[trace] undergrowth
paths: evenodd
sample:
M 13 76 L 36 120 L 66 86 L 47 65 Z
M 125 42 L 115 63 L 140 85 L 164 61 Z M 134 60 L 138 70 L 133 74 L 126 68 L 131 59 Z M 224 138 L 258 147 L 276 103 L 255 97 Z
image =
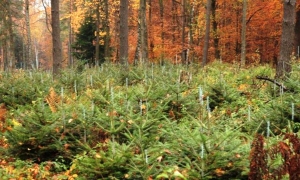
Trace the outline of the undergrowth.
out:
M 230 179 L 273 179 L 291 176 L 298 177 L 296 171 L 300 166 L 295 164 L 296 170 L 286 167 L 287 163 L 294 163 L 300 152 L 294 148 L 299 146 L 297 133 L 300 126 L 299 80 L 298 65 L 295 66 L 290 78 L 284 84 L 287 89 L 283 89 L 269 81 L 257 79 L 256 76 L 274 77 L 274 70 L 267 66 L 254 67 L 243 69 L 233 65 L 214 63 L 204 68 L 194 65 L 184 66 L 167 64 L 163 66 L 155 65 L 148 65 L 132 67 L 125 73 L 120 65 L 106 64 L 100 67 L 78 71 L 71 69 L 63 71 L 60 80 L 53 80 L 51 75 L 45 72 L 34 72 L 22 71 L 12 74 L 2 73 L 0 86 L 1 122 L 1 145 L 0 174 L 7 179 L 16 178 L 50 179 L 54 177 L 61 179 Z

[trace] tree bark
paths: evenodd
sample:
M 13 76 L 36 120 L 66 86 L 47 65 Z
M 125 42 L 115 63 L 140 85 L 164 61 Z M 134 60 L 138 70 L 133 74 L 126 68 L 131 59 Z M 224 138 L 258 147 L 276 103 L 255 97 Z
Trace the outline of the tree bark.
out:
M 58 76 L 62 67 L 62 46 L 60 36 L 60 26 L 59 7 L 59 0 L 51 0 L 51 17 L 52 21 L 51 26 L 52 24 L 52 40 L 53 46 L 52 44 L 53 64 L 53 75 L 54 77 Z
M 105 33 L 104 46 L 104 57 L 106 58 L 110 58 L 111 54 L 110 56 L 110 34 L 109 17 L 109 4 L 108 0 L 106 0 L 104 1 L 105 15 L 104 26 L 105 30 L 104 28 Z
M 182 63 L 185 64 L 187 63 L 187 50 L 185 46 L 186 32 L 185 33 L 186 25 L 186 0 L 182 0 L 181 8 L 182 18 L 181 40 L 181 55 Z
M 68 63 L 69 67 L 73 67 L 74 63 L 74 59 L 72 54 L 73 50 L 72 48 L 73 40 L 73 36 L 72 23 L 71 25 L 72 21 L 72 17 L 70 15 L 68 26 L 68 42 L 69 40 L 68 45 Z M 70 0 L 70 4 L 69 11 L 71 15 L 73 12 L 73 0 Z
M 291 62 L 291 57 L 293 50 L 294 39 L 295 31 L 294 32 L 295 24 L 295 20 L 296 0 L 284 0 L 283 5 L 283 13 L 282 30 L 281 39 L 280 52 L 278 61 L 276 69 L 276 79 L 282 79 L 288 77 L 289 77 L 290 73 L 292 69 Z
M 295 33 L 295 52 L 297 52 L 297 56 L 298 60 L 300 57 L 300 10 L 298 9 L 296 13 L 296 17 L 295 30 L 294 29 Z
M 138 34 L 138 39 L 136 51 L 135 56 L 135 63 L 136 65 L 138 61 L 141 64 L 143 64 L 148 61 L 148 37 L 147 33 L 146 14 L 146 0 L 140 0 L 139 15 Z
M 204 44 L 203 53 L 202 66 L 205 66 L 207 64 L 208 52 L 209 41 L 210 31 L 210 21 L 211 5 L 211 0 L 207 0 L 206 13 L 206 26 L 205 35 Z
M 245 66 L 246 60 L 246 23 L 247 7 L 247 0 L 243 0 L 243 4 L 242 21 L 242 26 L 241 41 L 242 45 L 241 43 L 241 65 L 242 67 Z
M 162 45 L 161 43 L 162 50 L 160 56 L 160 61 L 162 62 L 164 61 L 165 51 L 165 39 L 164 24 L 164 4 L 163 0 L 159 0 L 159 8 L 161 23 L 160 21 L 161 35 L 160 33 L 161 37 L 161 41 Z
M 119 62 L 124 65 L 127 66 L 128 62 L 128 35 L 129 31 L 128 22 L 128 0 L 121 0 L 120 3 L 120 40 L 120 49 Z
M 29 12 L 29 0 L 25 0 L 25 14 L 26 24 L 27 40 L 27 49 L 26 47 L 27 55 L 27 60 L 26 62 L 30 64 L 32 68 L 35 68 L 34 61 L 32 55 L 31 37 L 30 21 Z
M 100 1 L 97 1 L 96 8 L 96 36 L 95 51 L 95 60 L 94 65 L 98 66 L 100 63 L 99 59 L 100 55 L 100 45 L 99 47 L 100 41 L 100 26 L 99 28 L 100 24 Z
M 212 0 L 212 11 L 211 9 L 212 17 L 212 22 L 213 34 L 213 38 L 215 54 L 215 59 L 218 60 L 222 57 L 220 55 L 219 42 L 218 25 L 218 23 L 216 19 L 217 2 L 216 1 L 218 0 Z

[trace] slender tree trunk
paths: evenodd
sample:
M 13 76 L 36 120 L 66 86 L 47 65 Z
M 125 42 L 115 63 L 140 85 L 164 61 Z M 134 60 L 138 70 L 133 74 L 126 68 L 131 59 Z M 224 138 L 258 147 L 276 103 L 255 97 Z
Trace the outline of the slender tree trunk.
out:
M 206 13 L 206 28 L 205 33 L 204 44 L 203 53 L 202 66 L 205 66 L 207 64 L 208 52 L 209 41 L 210 31 L 210 21 L 211 5 L 211 0 L 207 0 Z
M 220 55 L 219 42 L 218 25 L 218 23 L 216 19 L 217 2 L 217 0 L 212 0 L 212 22 L 213 34 L 213 38 L 215 54 L 215 59 L 218 60 L 222 57 Z
M 68 63 L 69 67 L 73 67 L 74 63 L 74 60 L 72 55 L 72 51 L 73 37 L 73 32 L 71 22 L 72 24 L 72 17 L 69 18 L 68 29 L 68 41 L 69 39 L 68 46 Z M 73 12 L 73 0 L 70 0 L 70 4 L 69 4 L 70 6 L 69 9 L 70 7 L 69 11 L 71 15 Z
M 9 70 L 8 63 L 9 65 L 8 58 L 8 43 L 6 39 L 3 44 L 3 62 L 4 70 L 5 72 L 9 71 Z
M 190 7 L 189 20 L 188 25 L 189 29 L 188 40 L 188 45 L 187 58 L 188 60 L 193 62 L 193 46 L 194 41 L 193 39 L 194 33 L 193 29 L 194 19 L 195 8 L 194 1 L 190 3 Z M 189 52 L 191 52 L 192 50 L 192 53 Z
M 25 0 L 25 15 L 26 23 L 27 39 L 27 49 L 26 47 L 27 54 L 27 58 L 28 58 L 26 62 L 28 62 L 31 66 L 31 68 L 34 68 L 34 61 L 32 57 L 31 39 L 31 32 L 30 25 L 29 8 L 29 0 Z
M 141 0 L 141 29 L 142 37 L 141 35 L 142 49 L 142 60 L 145 64 L 146 63 L 148 62 L 148 31 L 147 26 L 146 9 L 146 0 Z
M 4 64 L 3 59 L 4 61 L 3 50 L 3 46 L 1 46 L 0 49 L 0 70 L 4 70 Z
M 247 7 L 247 0 L 243 0 L 243 4 L 242 21 L 242 26 L 241 41 L 242 45 L 241 43 L 241 65 L 242 67 L 245 66 L 246 58 L 246 23 Z
M 146 0 L 140 0 L 139 15 L 138 36 L 138 40 L 135 57 L 135 65 L 137 60 L 139 61 L 139 63 L 143 64 L 148 61 L 148 37 L 146 19 Z
M 159 0 L 159 6 L 160 18 L 161 22 L 160 20 L 161 34 L 161 41 L 162 45 L 161 43 L 162 50 L 160 56 L 160 61 L 162 62 L 164 61 L 165 51 L 165 39 L 164 24 L 164 4 L 163 0 Z
M 181 55 L 182 63 L 184 63 L 185 64 L 187 60 L 187 50 L 185 46 L 186 32 L 185 33 L 186 25 L 186 0 L 182 0 L 182 4 L 181 8 L 182 14 L 182 22 L 181 39 L 181 48 L 182 50 Z
M 148 29 L 149 31 L 148 32 L 149 42 L 150 40 L 149 45 L 150 43 L 149 50 L 149 55 L 150 59 L 153 59 L 154 57 L 154 50 L 153 35 L 152 22 L 153 24 L 152 19 L 152 0 L 147 1 L 149 2 L 149 6 L 148 17 L 149 21 L 148 25 Z
M 295 30 L 294 29 L 295 33 L 295 49 L 294 47 L 296 54 L 297 52 L 297 57 L 299 60 L 300 56 L 300 10 L 298 9 L 296 13 L 296 17 Z
M 292 69 L 291 64 L 291 58 L 293 50 L 293 46 L 295 31 L 294 32 L 295 26 L 295 20 L 296 0 L 285 0 L 283 3 L 283 11 L 282 32 L 281 39 L 280 52 L 278 61 L 276 69 L 276 78 L 278 79 L 282 79 L 288 77 L 289 77 L 290 73 Z
M 174 45 L 176 38 L 175 36 L 176 32 L 176 25 L 175 27 L 176 23 L 177 16 L 176 9 L 176 1 L 174 0 L 172 0 L 172 33 L 173 31 L 172 36 L 172 42 Z
M 100 52 L 100 45 L 99 47 L 100 41 L 100 26 L 99 28 L 100 24 L 100 1 L 97 1 L 96 8 L 96 37 L 95 52 L 95 60 L 94 65 L 98 66 L 100 61 L 99 62 Z
M 52 39 L 53 47 L 52 51 L 53 57 L 53 77 L 58 76 L 62 67 L 62 46 L 60 36 L 60 25 L 59 6 L 59 0 L 51 0 L 51 14 L 52 24 L 51 22 L 52 28 Z
M 121 0 L 120 3 L 120 54 L 119 59 L 120 57 L 120 63 L 126 66 L 128 65 L 128 35 L 129 31 L 128 22 L 128 7 L 129 3 L 128 0 Z
M 110 58 L 111 54 L 110 56 L 110 34 L 109 17 L 109 4 L 108 0 L 105 0 L 104 3 L 105 12 L 104 29 L 105 33 L 104 46 L 104 57 L 106 58 Z
M 35 41 L 34 45 L 36 46 L 34 46 L 35 50 L 35 63 L 36 69 L 39 69 L 39 63 L 38 54 L 39 56 L 38 44 L 36 40 Z

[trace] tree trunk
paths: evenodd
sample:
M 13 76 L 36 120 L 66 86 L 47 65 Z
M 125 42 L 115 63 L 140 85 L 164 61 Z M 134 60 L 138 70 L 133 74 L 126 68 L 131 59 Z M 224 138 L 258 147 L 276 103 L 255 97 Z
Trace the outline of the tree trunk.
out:
M 51 7 L 52 31 L 52 39 L 53 47 L 52 51 L 53 57 L 53 77 L 58 76 L 62 67 L 62 46 L 60 36 L 60 25 L 59 6 L 59 0 L 51 0 Z
M 243 0 L 243 4 L 242 21 L 242 26 L 241 41 L 242 45 L 241 43 L 241 65 L 242 67 L 245 66 L 246 58 L 246 23 L 247 7 L 247 0 Z
M 297 52 L 297 56 L 298 60 L 300 57 L 300 10 L 298 9 L 296 13 L 296 17 L 295 30 L 294 29 L 295 33 L 295 52 Z
M 283 3 L 283 13 L 282 30 L 281 41 L 279 58 L 277 63 L 276 72 L 276 79 L 282 79 L 289 76 L 292 69 L 291 64 L 291 57 L 293 50 L 293 46 L 295 31 L 294 32 L 295 24 L 295 18 L 296 0 L 285 0 Z
M 150 43 L 149 50 L 149 55 L 150 59 L 154 59 L 154 47 L 153 38 L 152 19 L 152 0 L 149 0 L 148 2 L 149 6 L 148 17 L 149 21 L 148 26 L 148 32 L 149 42 L 150 40 L 149 45 Z
M 68 26 L 68 42 L 69 40 L 68 45 L 68 63 L 69 67 L 73 67 L 74 63 L 74 61 L 72 53 L 73 36 L 73 32 L 71 22 L 72 24 L 72 18 L 70 15 Z M 70 7 L 68 8 L 70 8 L 69 11 L 71 15 L 73 12 L 73 0 L 70 0 L 70 5 L 69 3 Z
M 206 26 L 205 35 L 204 44 L 203 53 L 202 66 L 205 66 L 207 64 L 208 52 L 209 41 L 210 31 L 210 21 L 211 5 L 211 0 L 207 0 L 206 13 Z
M 188 63 L 191 62 L 193 62 L 194 57 L 193 56 L 193 50 L 194 38 L 193 40 L 194 35 L 193 26 L 195 22 L 194 21 L 195 6 L 193 2 L 189 4 L 190 9 L 189 12 L 189 20 L 188 25 L 189 29 L 188 36 L 188 44 L 187 55 Z
M 146 0 L 140 0 L 139 14 L 138 37 L 138 41 L 135 56 L 135 65 L 138 60 L 139 62 L 139 63 L 143 64 L 148 61 L 148 40 L 147 42 L 148 37 L 147 33 L 146 14 Z
M 35 63 L 36 69 L 39 69 L 39 63 L 38 54 L 39 56 L 38 44 L 36 40 L 35 39 L 35 43 L 33 44 L 35 44 L 34 48 L 36 49 L 34 49 L 35 55 Z
M 186 23 L 186 0 L 182 0 L 182 5 L 181 9 L 182 17 L 181 38 L 181 47 L 182 45 L 181 50 L 182 48 L 181 55 L 182 63 L 185 64 L 187 63 L 187 50 L 185 46 L 186 32 L 185 33 Z
M 100 52 L 100 48 L 99 43 L 100 45 L 100 27 L 99 29 L 100 23 L 100 1 L 98 1 L 96 5 L 96 36 L 95 51 L 95 60 L 94 65 L 98 66 L 100 61 L 99 62 Z
M 32 68 L 35 68 L 34 64 L 35 64 L 33 59 L 32 56 L 31 39 L 31 32 L 30 25 L 29 8 L 29 0 L 25 0 L 25 14 L 26 24 L 27 40 L 27 49 L 26 47 L 27 54 L 27 58 L 26 62 L 30 64 Z
M 126 66 L 127 66 L 128 62 L 128 35 L 129 31 L 128 24 L 128 0 L 121 0 L 120 3 L 120 40 L 120 52 L 119 59 L 120 63 Z
M 218 23 L 216 19 L 216 11 L 217 7 L 217 3 L 216 1 L 218 0 L 212 0 L 212 22 L 213 34 L 213 38 L 215 54 L 215 59 L 219 60 L 221 57 L 220 55 L 219 42 L 218 25 Z
M 110 58 L 111 54 L 110 56 L 110 34 L 109 17 L 109 5 L 108 0 L 105 0 L 104 3 L 105 12 L 104 29 L 105 33 L 104 46 L 104 58 Z
M 5 10 L 4 13 L 3 11 L 5 18 L 4 16 L 3 23 L 5 36 L 8 37 L 5 41 L 6 45 L 5 46 L 6 53 L 5 54 L 6 56 L 4 65 L 6 66 L 4 67 L 6 71 L 12 71 L 15 67 L 15 56 L 14 51 L 15 53 L 14 40 L 13 25 L 12 14 L 11 5 L 11 1 L 5 1 L 3 5 Z
M 164 24 L 164 4 L 163 0 L 159 0 L 159 8 L 161 23 L 160 21 L 161 33 L 161 41 L 162 45 L 161 43 L 162 50 L 160 56 L 160 61 L 163 62 L 164 60 L 165 52 L 165 48 L 164 43 L 165 45 L 165 39 Z

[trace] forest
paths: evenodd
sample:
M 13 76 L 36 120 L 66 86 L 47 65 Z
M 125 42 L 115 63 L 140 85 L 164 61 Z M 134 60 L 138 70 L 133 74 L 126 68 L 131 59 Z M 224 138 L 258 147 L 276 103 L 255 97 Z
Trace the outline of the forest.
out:
M 206 27 L 207 2 L 202 0 L 130 0 L 127 5 L 127 22 L 128 32 L 127 37 L 129 46 L 127 60 L 131 63 L 138 61 L 146 61 L 153 62 L 168 61 L 174 63 L 195 63 L 202 62 Z M 281 33 L 282 28 L 283 4 L 280 0 L 268 1 L 253 0 L 246 3 L 245 12 L 243 12 L 243 1 L 227 0 L 210 0 L 209 37 L 208 45 L 207 62 L 218 60 L 225 62 L 236 63 L 241 62 L 243 14 L 245 14 L 245 40 L 247 44 L 245 48 L 246 64 L 265 64 L 276 65 L 279 54 Z M 120 1 L 100 0 L 61 0 L 59 5 L 62 55 L 62 67 L 72 66 L 76 60 L 82 60 L 95 62 L 99 64 L 105 61 L 120 62 L 120 32 L 125 29 L 120 27 L 121 22 L 120 13 Z M 1 69 L 11 66 L 26 69 L 52 69 L 52 47 L 51 4 L 49 0 L 19 0 L 13 1 L 1 0 L 1 7 L 1 47 Z M 294 44 L 294 54 L 299 55 L 300 36 L 298 31 L 300 24 L 300 11 L 296 9 L 296 18 Z M 96 44 L 99 44 L 98 53 L 96 61 Z M 90 53 L 79 53 L 87 50 Z M 140 54 L 142 50 L 146 52 Z
M 271 1 L 259 0 L 63 0 L 0 0 L 0 177 L 4 180 L 18 179 L 53 180 L 117 179 L 150 180 L 246 179 L 253 180 L 285 179 L 300 180 L 300 140 L 299 136 L 300 122 L 300 0 L 277 0 Z

